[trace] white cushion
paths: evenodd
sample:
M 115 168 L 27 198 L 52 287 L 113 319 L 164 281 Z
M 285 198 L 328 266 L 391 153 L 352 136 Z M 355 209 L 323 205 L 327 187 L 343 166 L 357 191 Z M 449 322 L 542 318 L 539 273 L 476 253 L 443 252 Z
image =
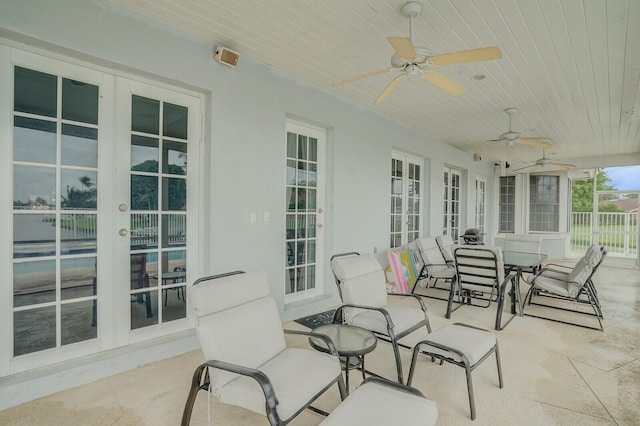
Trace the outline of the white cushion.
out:
M 559 279 L 543 275 L 539 275 L 534 282 L 534 287 L 550 292 L 550 293 L 566 297 L 574 297 L 578 293 L 572 289 L 570 293 L 569 287 L 570 289 L 569 282 L 563 279 Z
M 371 254 L 361 254 L 363 255 L 343 256 L 335 257 L 331 262 L 331 267 L 334 273 L 341 282 L 377 271 L 382 269 L 382 267 L 375 257 Z
M 452 358 L 456 361 L 462 360 L 457 355 L 428 345 L 429 342 L 440 344 L 460 351 L 466 356 L 471 366 L 475 365 L 480 360 L 495 347 L 497 340 L 494 334 L 490 332 L 460 325 L 452 324 L 438 329 L 429 334 L 418 342 L 422 349 L 432 353 L 443 355 Z
M 269 377 L 279 401 L 277 408 L 278 413 L 283 420 L 290 417 L 327 386 L 329 377 L 337 377 L 342 374 L 338 359 L 327 354 L 312 350 L 293 348 L 288 348 L 258 368 Z M 255 380 L 244 376 L 240 376 L 215 392 L 221 402 L 243 407 L 260 414 L 265 415 L 265 399 L 262 389 Z M 218 374 L 216 369 L 213 374 Z
M 439 266 L 428 266 L 429 271 L 441 269 L 447 269 L 446 262 L 438 246 L 435 238 L 431 237 L 422 237 L 415 240 L 425 263 Z
M 334 273 L 340 282 L 342 293 L 343 302 L 347 304 L 354 304 L 378 307 L 386 305 L 387 301 L 386 278 L 382 267 L 373 255 L 369 254 L 364 255 L 342 256 L 334 258 L 331 262 L 331 266 Z
M 358 326 L 365 329 L 388 335 L 387 323 L 383 314 L 379 311 L 367 310 L 358 310 L 348 309 L 345 315 L 346 322 L 351 325 Z M 397 305 L 389 305 L 384 307 L 388 312 L 394 325 L 394 333 L 397 334 L 408 329 L 425 320 L 425 313 L 419 308 Z
M 275 301 L 270 297 L 266 297 L 220 312 L 207 315 L 198 319 L 197 332 L 202 350 L 206 359 L 223 361 L 252 368 L 256 368 L 268 361 L 285 349 L 286 345 L 281 322 Z M 217 370 L 212 376 L 211 382 L 214 391 L 235 378 L 236 374 Z
M 243 273 L 201 282 L 191 288 L 190 300 L 198 317 L 223 310 L 235 306 L 240 305 L 249 301 L 269 296 L 269 285 L 264 271 L 257 271 L 255 272 Z
M 428 426 L 435 425 L 438 415 L 437 405 L 434 401 L 373 382 L 367 382 L 358 388 L 326 418 L 320 424 L 324 426 L 338 426 L 355 425 L 379 426 L 400 425 L 404 426 L 413 425 Z

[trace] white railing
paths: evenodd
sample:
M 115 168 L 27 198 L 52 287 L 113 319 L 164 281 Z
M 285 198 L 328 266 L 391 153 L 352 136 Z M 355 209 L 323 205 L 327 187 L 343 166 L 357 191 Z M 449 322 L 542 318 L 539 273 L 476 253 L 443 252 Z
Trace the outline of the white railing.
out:
M 571 248 L 575 251 L 584 251 L 594 242 L 604 245 L 609 253 L 633 257 L 637 257 L 638 222 L 636 213 L 610 213 L 606 212 L 598 213 L 598 224 L 597 231 L 594 229 L 592 219 L 594 213 L 588 212 L 574 212 L 571 216 Z

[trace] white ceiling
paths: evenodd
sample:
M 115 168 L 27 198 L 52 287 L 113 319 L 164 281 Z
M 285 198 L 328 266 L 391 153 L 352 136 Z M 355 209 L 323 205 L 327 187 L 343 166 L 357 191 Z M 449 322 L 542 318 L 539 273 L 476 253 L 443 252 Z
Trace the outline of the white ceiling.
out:
M 374 100 L 396 74 L 392 73 L 377 75 L 335 88 L 332 83 L 360 74 L 388 67 L 393 50 L 386 36 L 409 36 L 409 20 L 399 11 L 406 0 L 112 0 L 117 3 L 170 26 L 198 35 L 239 52 L 241 65 L 244 56 L 319 86 L 440 139 L 467 152 L 482 154 L 485 161 L 506 160 L 516 165 L 532 162 L 542 156 L 542 149 L 521 145 L 492 144 L 485 142 L 508 130 L 508 116 L 502 111 L 508 107 L 517 107 L 512 128 L 525 136 L 549 136 L 554 146 L 546 151 L 549 158 L 582 165 L 616 165 L 616 159 L 601 161 L 606 156 L 638 159 L 640 151 L 640 0 L 421 0 L 423 12 L 413 20 L 413 45 L 430 49 L 435 54 L 496 45 L 500 47 L 503 56 L 501 60 L 442 66 L 439 70 L 467 87 L 467 92 L 455 98 L 419 78 L 406 78 L 384 103 L 373 105 Z M 481 73 L 487 77 L 479 82 L 471 77 Z

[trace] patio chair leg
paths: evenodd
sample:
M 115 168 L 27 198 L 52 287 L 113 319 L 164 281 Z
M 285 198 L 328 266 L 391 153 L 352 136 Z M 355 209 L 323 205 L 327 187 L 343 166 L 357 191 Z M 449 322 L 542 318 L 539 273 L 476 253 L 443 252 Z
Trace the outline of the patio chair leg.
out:
M 471 369 L 467 363 L 465 363 L 464 366 L 466 374 L 468 393 L 470 407 L 471 415 L 471 420 L 475 420 L 476 416 L 476 411 L 475 407 L 473 387 L 472 380 Z
M 392 343 L 394 353 L 396 360 L 396 364 L 398 380 L 399 383 L 403 383 L 403 375 L 400 356 L 399 347 L 397 341 L 393 338 Z
M 497 369 L 499 381 L 499 388 L 504 388 L 503 379 L 501 364 L 499 346 L 496 340 L 495 352 L 495 356 L 497 365 Z
M 190 420 L 193 408 L 198 391 L 205 389 L 208 385 L 208 376 L 205 376 L 203 381 L 203 373 L 208 370 L 206 365 L 200 365 L 195 371 L 192 377 L 192 381 L 189 393 L 185 405 L 181 422 L 181 426 L 187 426 L 190 424 Z

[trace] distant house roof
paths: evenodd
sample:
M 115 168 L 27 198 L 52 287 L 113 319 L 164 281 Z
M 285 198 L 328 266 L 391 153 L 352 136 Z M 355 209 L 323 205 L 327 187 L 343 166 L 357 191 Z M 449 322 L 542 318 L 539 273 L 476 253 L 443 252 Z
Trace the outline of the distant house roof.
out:
M 626 213 L 633 212 L 638 212 L 638 199 L 632 198 L 626 198 L 624 199 L 611 200 L 601 203 L 604 204 L 614 204 L 623 209 Z

